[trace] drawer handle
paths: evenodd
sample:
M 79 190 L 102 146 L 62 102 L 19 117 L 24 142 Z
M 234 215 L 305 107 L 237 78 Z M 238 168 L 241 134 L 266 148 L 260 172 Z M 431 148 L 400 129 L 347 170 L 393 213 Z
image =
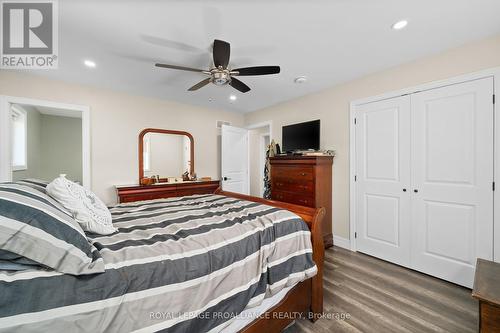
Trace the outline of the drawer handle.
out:
M 301 175 L 304 176 L 307 174 L 303 172 L 302 171 Z

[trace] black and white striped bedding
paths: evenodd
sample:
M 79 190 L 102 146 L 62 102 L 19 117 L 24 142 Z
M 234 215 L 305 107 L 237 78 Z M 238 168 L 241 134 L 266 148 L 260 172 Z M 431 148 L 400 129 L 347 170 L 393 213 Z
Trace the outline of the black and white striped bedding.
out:
M 108 236 L 88 235 L 92 243 L 99 251 L 105 263 L 105 273 L 77 276 L 48 271 L 0 272 L 0 331 L 33 332 L 49 331 L 116 332 L 142 331 L 195 332 L 218 331 L 231 322 L 230 318 L 246 308 L 258 305 L 263 299 L 316 274 L 317 269 L 313 261 L 309 230 L 304 222 L 291 212 L 256 203 L 218 195 L 198 195 L 118 205 L 110 209 L 119 232 Z
M 69 274 L 90 274 L 104 272 L 104 266 L 98 251 L 90 245 L 84 232 L 78 223 L 64 207 L 45 193 L 44 187 L 30 181 L 20 181 L 18 182 L 0 184 L 0 251 L 0 260 L 17 263 L 19 260 L 12 261 L 12 257 L 16 255 L 23 260 L 29 259 L 29 263 L 36 263 Z

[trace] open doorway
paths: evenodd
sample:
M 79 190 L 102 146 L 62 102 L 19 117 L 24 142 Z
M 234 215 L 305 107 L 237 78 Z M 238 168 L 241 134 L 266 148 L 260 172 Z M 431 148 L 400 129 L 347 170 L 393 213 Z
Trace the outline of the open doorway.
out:
M 264 122 L 262 123 L 254 124 L 246 127 L 249 131 L 249 150 L 250 160 L 249 165 L 250 191 L 250 195 L 259 197 L 263 197 L 264 191 L 264 179 L 265 177 L 264 172 L 266 160 L 266 153 L 272 138 L 271 130 L 272 132 L 272 126 L 271 122 Z
M 0 169 L 1 181 L 14 181 L 26 179 L 38 179 L 50 182 L 61 174 L 65 174 L 67 178 L 88 187 L 90 186 L 89 135 L 88 107 L 4 96 L 1 101 L 0 116 L 0 127 L 5 133 L 1 144 Z

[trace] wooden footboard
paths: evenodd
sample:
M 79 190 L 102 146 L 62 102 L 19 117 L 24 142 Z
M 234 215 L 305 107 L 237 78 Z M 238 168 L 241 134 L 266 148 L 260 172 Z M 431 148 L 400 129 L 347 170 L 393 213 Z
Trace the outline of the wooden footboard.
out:
M 221 191 L 219 188 L 215 193 L 222 195 L 260 203 L 288 210 L 300 216 L 307 224 L 311 232 L 311 237 L 313 249 L 313 259 L 317 265 L 318 271 L 317 275 L 299 284 L 289 291 L 283 300 L 259 319 L 255 320 L 241 331 L 247 333 L 257 332 L 261 333 L 263 330 L 267 332 L 279 332 L 291 322 L 295 319 L 297 311 L 306 314 L 313 322 L 323 314 L 323 271 L 324 249 L 322 230 L 322 225 L 325 212 L 325 208 L 313 208 L 271 200 L 230 192 Z

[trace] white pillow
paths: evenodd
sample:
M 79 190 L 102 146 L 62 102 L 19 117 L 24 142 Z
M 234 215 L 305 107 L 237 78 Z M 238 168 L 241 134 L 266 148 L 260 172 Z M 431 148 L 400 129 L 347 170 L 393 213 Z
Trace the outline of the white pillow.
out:
M 62 204 L 68 210 L 72 213 L 74 218 L 81 226 L 83 230 L 99 234 L 106 235 L 114 233 L 118 230 L 113 226 L 111 214 L 106 206 L 94 193 L 75 183 L 65 178 L 65 175 L 61 175 L 46 186 L 46 190 L 48 194 Z

